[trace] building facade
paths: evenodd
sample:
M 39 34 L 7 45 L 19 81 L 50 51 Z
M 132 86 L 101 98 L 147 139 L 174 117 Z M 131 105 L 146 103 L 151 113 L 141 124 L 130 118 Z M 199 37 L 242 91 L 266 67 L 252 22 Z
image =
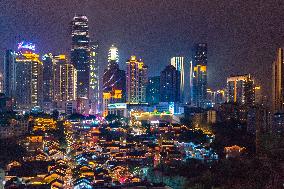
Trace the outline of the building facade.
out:
M 168 65 L 161 73 L 160 78 L 160 101 L 163 102 L 180 102 L 180 83 L 181 81 L 180 77 L 181 75 L 179 71 L 172 65 Z
M 6 50 L 4 57 L 4 71 L 3 75 L 4 79 L 4 84 L 3 91 L 7 97 L 15 97 L 16 88 L 16 80 L 15 82 L 16 76 L 16 52 L 12 50 Z
M 146 102 L 150 104 L 158 104 L 160 101 L 160 76 L 157 76 L 153 77 L 149 77 L 146 91 Z
M 99 70 L 98 53 L 98 49 L 99 47 L 98 42 L 91 42 L 90 45 L 90 85 L 90 91 L 89 89 L 90 94 L 89 94 L 91 102 L 92 102 L 92 107 L 93 113 L 99 113 L 100 102 L 100 98 L 99 81 Z
M 15 83 L 16 81 L 15 87 L 16 91 L 15 98 L 17 107 L 21 109 L 29 109 L 36 106 L 40 106 L 42 104 L 43 90 L 43 63 L 39 60 L 39 55 L 35 53 L 35 46 L 31 43 L 22 42 L 18 44 L 18 51 L 16 57 L 16 72 Z
M 104 117 L 108 115 L 109 113 L 109 104 L 112 104 L 116 103 L 121 104 L 122 98 L 123 97 L 122 90 L 112 90 L 114 91 L 104 92 L 103 93 L 103 115 Z
M 171 65 L 172 65 L 179 71 L 180 75 L 180 100 L 181 102 L 185 102 L 185 81 L 184 64 L 184 57 L 172 57 L 171 60 Z
M 64 102 L 69 101 L 76 100 L 76 93 L 77 85 L 76 87 L 77 81 L 77 72 L 74 66 L 75 65 L 70 64 L 66 58 L 65 55 L 58 55 L 53 57 L 53 63 L 53 100 L 54 102 L 58 102 L 62 101 Z
M 283 92 L 284 84 L 284 78 L 283 73 L 284 75 L 284 69 L 283 52 L 283 48 L 279 48 L 277 51 L 277 55 L 272 67 L 273 68 L 272 73 L 272 110 L 274 113 L 279 112 L 283 112 L 284 108 L 284 90 Z
M 199 44 L 195 44 L 193 51 L 193 56 L 192 61 L 193 59 L 192 66 L 192 72 L 191 70 L 192 75 L 191 77 L 192 79 L 191 102 L 193 106 L 205 108 L 206 107 L 207 97 L 207 44 L 203 43 L 197 43 Z
M 116 90 L 121 90 L 122 96 L 120 100 L 120 102 L 125 102 L 126 98 L 126 78 L 125 71 L 120 69 L 119 67 L 118 60 L 118 51 L 116 47 L 112 45 L 112 46 L 109 51 L 108 58 L 108 63 L 107 67 L 104 71 L 103 78 L 103 90 L 102 88 L 103 93 L 110 93 Z
M 147 71 L 148 67 L 142 61 L 137 59 L 136 56 L 131 56 L 131 58 L 126 62 L 127 66 L 126 78 L 127 100 L 128 103 L 142 103 L 146 102 L 146 88 L 148 79 L 147 78 Z
M 232 76 L 227 78 L 227 84 L 226 95 L 227 99 L 226 101 L 230 103 L 235 103 L 243 105 L 254 105 L 255 100 L 254 89 L 254 81 L 249 74 L 248 75 L 244 75 Z
M 49 106 L 53 101 L 53 55 L 50 53 L 42 56 L 43 68 L 43 102 L 44 106 Z
M 71 24 L 72 39 L 71 58 L 71 62 L 75 67 L 77 71 L 77 96 L 81 98 L 89 98 L 89 87 L 90 65 L 89 57 L 90 53 L 90 42 L 89 33 L 88 18 L 85 16 L 80 15 L 82 16 L 75 16 L 72 21 Z

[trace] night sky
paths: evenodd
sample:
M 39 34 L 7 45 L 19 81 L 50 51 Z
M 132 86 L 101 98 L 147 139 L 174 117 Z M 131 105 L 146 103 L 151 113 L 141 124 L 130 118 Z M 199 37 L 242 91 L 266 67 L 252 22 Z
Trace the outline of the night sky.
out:
M 15 48 L 17 42 L 23 39 L 36 43 L 38 52 L 43 53 L 49 52 L 58 53 L 69 53 L 71 40 L 69 23 L 75 14 L 86 14 L 89 19 L 90 35 L 94 40 L 98 40 L 101 46 L 100 51 L 100 64 L 102 69 L 106 66 L 107 50 L 113 42 L 119 48 L 120 56 L 120 65 L 124 66 L 126 60 L 132 53 L 142 58 L 149 67 L 149 76 L 159 75 L 160 71 L 169 63 L 170 57 L 180 55 L 187 57 L 186 62 L 188 64 L 193 42 L 208 42 L 208 74 L 209 86 L 215 89 L 225 85 L 226 77 L 232 74 L 239 74 L 250 73 L 256 78 L 256 82 L 262 84 L 268 92 L 271 75 L 271 65 L 275 55 L 276 48 L 284 44 L 284 0 L 274 1 L 270 0 L 256 1 L 238 1 L 220 0 L 216 1 L 202 0 L 108 0 L 23 0 L 0 0 L 0 55 L 3 56 L 3 51 L 8 48 Z

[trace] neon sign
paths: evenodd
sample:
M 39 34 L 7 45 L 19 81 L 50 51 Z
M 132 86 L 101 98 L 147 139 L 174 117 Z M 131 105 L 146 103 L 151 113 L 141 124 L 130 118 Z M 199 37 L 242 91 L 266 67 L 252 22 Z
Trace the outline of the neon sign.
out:
M 111 109 L 126 109 L 127 107 L 126 103 L 115 103 L 113 104 L 108 104 L 108 108 Z
M 35 44 L 29 42 L 25 42 L 23 41 L 19 43 L 18 44 L 18 50 L 23 49 L 28 49 L 34 51 L 35 51 Z

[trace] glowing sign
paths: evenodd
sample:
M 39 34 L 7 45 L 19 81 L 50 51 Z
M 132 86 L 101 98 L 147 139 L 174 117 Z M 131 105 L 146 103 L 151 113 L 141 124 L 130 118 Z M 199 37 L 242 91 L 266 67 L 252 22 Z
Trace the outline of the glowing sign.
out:
M 127 108 L 126 105 L 127 107 L 126 103 L 115 103 L 113 104 L 108 104 L 108 108 L 111 109 L 126 109 Z
M 150 121 L 151 124 L 159 124 L 159 120 L 155 120 L 157 121 Z
M 23 42 L 18 43 L 18 50 L 24 49 L 28 49 L 34 51 L 35 51 L 35 44 L 27 42 L 21 41 Z

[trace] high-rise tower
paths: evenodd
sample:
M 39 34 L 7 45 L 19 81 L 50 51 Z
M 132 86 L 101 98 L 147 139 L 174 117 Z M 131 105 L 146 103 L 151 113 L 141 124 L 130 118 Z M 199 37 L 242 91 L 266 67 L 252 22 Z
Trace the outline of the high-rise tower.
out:
M 195 44 L 193 51 L 193 64 L 192 77 L 191 75 L 192 81 L 192 87 L 191 102 L 194 106 L 199 107 L 205 108 L 206 106 L 207 92 L 207 44 L 205 43 L 197 43 L 199 44 Z
M 119 67 L 118 60 L 119 62 L 118 53 L 118 49 L 113 44 L 110 48 L 108 56 L 108 63 L 107 67 L 104 71 L 103 78 L 103 93 L 112 93 L 116 90 L 120 90 L 122 94 L 121 98 L 119 100 L 117 99 L 118 102 L 125 102 L 126 98 L 126 78 L 125 71 L 120 69 Z
M 175 67 L 178 72 L 179 70 L 180 76 L 180 98 L 179 98 L 181 102 L 185 102 L 185 96 L 184 91 L 185 87 L 185 83 L 184 66 L 184 57 L 172 57 L 171 60 L 171 65 Z
M 124 103 L 126 99 L 126 77 L 125 72 L 124 70 L 120 70 L 118 62 L 119 62 L 118 48 L 113 45 L 112 45 L 109 50 L 108 55 L 108 63 L 107 67 L 104 71 L 103 80 L 103 97 L 102 106 L 103 114 L 105 117 L 108 113 L 108 108 L 109 104 L 116 103 Z
M 180 84 L 181 80 L 180 78 L 181 76 L 180 71 L 178 71 L 173 65 L 169 65 L 161 72 L 160 81 L 160 101 L 163 102 L 180 102 Z
M 43 68 L 43 102 L 44 106 L 47 106 L 51 104 L 53 100 L 53 55 L 50 53 L 42 56 Z
M 146 96 L 147 76 L 147 71 L 148 67 L 142 61 L 137 59 L 136 56 L 131 56 L 131 58 L 126 62 L 127 66 L 126 80 L 127 96 L 127 102 L 130 103 L 141 103 L 146 102 Z
M 59 55 L 53 57 L 53 98 L 54 102 L 67 101 L 77 100 L 76 99 L 76 90 L 77 72 L 73 65 L 69 63 L 65 56 L 66 55 Z
M 90 56 L 90 46 L 89 31 L 88 20 L 86 16 L 75 16 L 72 21 L 71 24 L 72 39 L 71 58 L 71 62 L 75 67 L 77 70 L 77 95 L 78 97 L 89 98 L 89 87 L 90 65 L 90 60 L 89 62 Z
M 35 45 L 31 43 L 22 42 L 18 44 L 18 51 L 16 57 L 16 75 L 15 79 L 16 83 L 16 92 L 15 96 L 16 102 L 17 107 L 22 109 L 29 108 L 33 107 L 42 105 L 43 87 L 43 63 L 39 59 L 39 55 L 35 53 Z
M 3 72 L 4 80 L 4 86 L 3 90 L 6 96 L 11 97 L 15 97 L 16 87 L 16 80 L 15 82 L 16 76 L 16 63 L 15 65 L 16 57 L 16 52 L 12 50 L 6 50 L 4 58 L 4 74 Z
M 245 75 L 241 75 L 233 76 L 227 78 L 227 91 L 226 89 L 227 102 L 235 103 L 244 105 L 248 105 L 250 106 L 254 105 L 255 100 L 254 85 L 254 81 L 249 74 Z
M 90 83 L 89 96 L 92 103 L 92 107 L 93 113 L 99 113 L 100 100 L 99 83 L 99 72 L 98 53 L 98 49 L 99 47 L 98 42 L 91 42 L 90 45 L 90 79 L 89 77 Z
M 273 63 L 272 83 L 272 101 L 273 99 L 272 106 L 272 110 L 274 113 L 278 112 L 282 112 L 284 109 L 284 90 L 283 92 L 284 86 L 284 75 L 283 77 L 284 71 L 284 65 L 283 52 L 283 48 L 279 48 L 277 52 L 277 55 L 275 60 Z

